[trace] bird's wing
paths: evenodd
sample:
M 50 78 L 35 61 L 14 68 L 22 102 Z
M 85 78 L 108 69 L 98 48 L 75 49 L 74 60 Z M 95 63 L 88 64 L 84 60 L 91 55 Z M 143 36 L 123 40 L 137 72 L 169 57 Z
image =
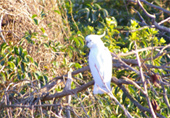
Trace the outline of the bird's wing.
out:
M 103 79 L 104 72 L 104 68 L 102 67 L 104 67 L 102 62 L 103 60 L 101 54 L 102 53 L 97 50 L 92 50 L 90 51 L 89 60 L 89 64 L 91 72 L 96 83 L 97 80 L 101 80 L 101 76 Z
M 104 81 L 110 90 L 110 83 L 112 72 L 112 62 L 110 53 L 108 49 L 106 50 L 91 50 L 90 52 L 89 59 L 89 63 L 90 69 L 94 79 L 95 83 L 94 91 L 97 91 L 97 93 L 101 93 L 102 92 L 98 90 L 98 88 L 95 88 L 97 84 L 100 88 L 105 89 L 106 89 L 104 83 L 103 83 Z
M 109 52 L 108 48 L 105 47 L 104 51 L 101 56 L 103 70 L 104 72 L 103 71 L 104 75 L 103 73 L 104 79 L 105 82 L 110 82 L 111 81 L 112 73 L 112 57 L 110 51 Z

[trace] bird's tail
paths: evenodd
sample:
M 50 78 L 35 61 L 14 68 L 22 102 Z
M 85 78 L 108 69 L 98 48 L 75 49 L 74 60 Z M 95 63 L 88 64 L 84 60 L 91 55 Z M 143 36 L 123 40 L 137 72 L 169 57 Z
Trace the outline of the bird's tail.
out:
M 103 93 L 107 92 L 111 91 L 111 88 L 110 83 L 106 83 L 106 86 L 105 85 L 101 86 L 99 86 L 95 84 L 93 89 L 93 93 L 96 94 L 105 94 Z M 107 86 L 107 88 L 105 87 Z M 108 90 L 109 88 L 109 91 Z

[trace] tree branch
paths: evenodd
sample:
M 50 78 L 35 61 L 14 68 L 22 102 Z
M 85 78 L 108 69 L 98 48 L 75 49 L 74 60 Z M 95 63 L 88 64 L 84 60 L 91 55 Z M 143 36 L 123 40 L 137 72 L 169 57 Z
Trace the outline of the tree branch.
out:
M 140 1 L 145 3 L 150 6 L 163 11 L 164 12 L 168 14 L 170 14 L 170 11 L 166 10 L 167 9 L 163 9 L 163 8 L 150 3 L 145 0 L 140 0 Z

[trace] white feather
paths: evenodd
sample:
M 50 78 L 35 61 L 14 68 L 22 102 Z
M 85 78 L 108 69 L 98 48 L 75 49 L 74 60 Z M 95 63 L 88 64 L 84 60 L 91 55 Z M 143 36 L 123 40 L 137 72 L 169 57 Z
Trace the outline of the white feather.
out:
M 101 39 L 100 40 L 101 36 L 97 35 L 88 35 L 86 38 L 87 45 L 90 49 L 89 58 L 89 66 L 93 77 L 95 82 L 93 92 L 95 94 L 103 94 L 105 90 L 107 92 L 108 92 L 107 87 L 106 89 L 106 85 L 110 91 L 111 89 L 110 85 L 112 74 L 112 58 L 109 50 L 104 45 Z

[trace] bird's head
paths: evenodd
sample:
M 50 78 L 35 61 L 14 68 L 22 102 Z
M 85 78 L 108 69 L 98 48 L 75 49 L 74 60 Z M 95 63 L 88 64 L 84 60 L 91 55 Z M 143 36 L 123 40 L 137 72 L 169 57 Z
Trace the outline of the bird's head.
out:
M 87 47 L 91 49 L 91 48 L 98 47 L 103 47 L 104 45 L 101 39 L 102 36 L 103 38 L 103 35 L 88 35 L 87 37 L 86 35 L 86 39 L 85 37 Z

